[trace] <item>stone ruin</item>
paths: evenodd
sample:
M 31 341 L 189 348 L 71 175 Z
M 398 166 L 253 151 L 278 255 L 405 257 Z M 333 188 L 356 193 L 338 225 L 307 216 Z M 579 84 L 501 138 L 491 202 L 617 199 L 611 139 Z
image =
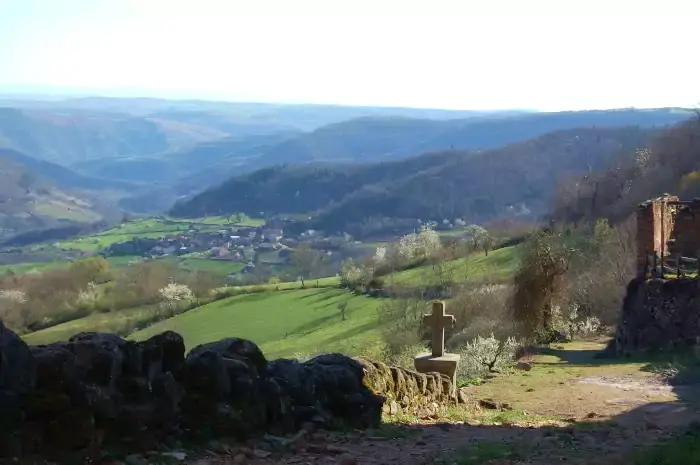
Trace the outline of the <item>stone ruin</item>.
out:
M 615 351 L 620 355 L 628 355 L 638 352 L 693 345 L 700 341 L 700 278 L 697 273 L 697 260 L 700 250 L 700 199 L 681 201 L 678 197 L 667 195 L 642 203 L 637 211 L 637 276 L 629 283 L 615 337 Z
M 244 339 L 232 338 L 197 346 L 186 355 L 183 337 L 173 332 L 166 332 L 142 342 L 128 341 L 114 334 L 81 332 L 65 342 L 30 347 L 0 322 L 0 457 L 27 457 L 38 454 L 45 459 L 78 453 L 92 457 L 115 447 L 134 453 L 155 449 L 181 439 L 206 439 L 214 437 L 247 438 L 265 433 L 284 434 L 299 431 L 305 424 L 330 429 L 337 425 L 364 428 L 379 426 L 382 416 L 403 413 L 430 416 L 438 415 L 454 400 L 452 379 L 438 373 L 422 374 L 362 358 L 352 358 L 339 354 L 322 355 L 304 363 L 287 359 L 269 361 L 255 344 Z
M 694 264 L 693 268 L 697 269 L 697 259 L 700 254 L 700 199 L 695 199 L 691 201 L 681 201 L 678 197 L 666 194 L 662 196 L 642 203 L 637 210 L 637 235 L 636 239 L 637 255 L 637 274 L 641 277 L 657 276 L 662 278 L 666 273 L 675 274 L 681 274 L 686 266 Z

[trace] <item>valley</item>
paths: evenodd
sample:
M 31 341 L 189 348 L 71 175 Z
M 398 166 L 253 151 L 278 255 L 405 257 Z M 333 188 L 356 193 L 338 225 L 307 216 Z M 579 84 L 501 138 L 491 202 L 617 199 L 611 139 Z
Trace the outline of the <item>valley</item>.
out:
M 673 109 L 540 113 L 536 112 L 479 114 L 392 109 L 245 106 L 196 102 L 132 101 L 90 99 L 58 102 L 13 102 L 0 121 L 0 227 L 0 321 L 37 353 L 75 345 L 87 333 L 107 333 L 122 347 L 150 347 L 175 334 L 187 354 L 215 340 L 247 340 L 276 366 L 318 367 L 325 353 L 340 363 L 351 355 L 413 373 L 415 355 L 431 350 L 430 331 L 423 322 L 428 303 L 443 300 L 456 323 L 445 330 L 445 349 L 462 357 L 454 379 L 460 402 L 433 413 L 402 411 L 407 396 L 387 403 L 383 415 L 387 445 L 405 444 L 392 434 L 428 434 L 435 424 L 505 426 L 499 434 L 483 430 L 484 438 L 508 439 L 510 447 L 468 452 L 448 425 L 437 433 L 453 450 L 440 454 L 432 448 L 415 449 L 411 457 L 383 453 L 406 463 L 486 463 L 493 458 L 537 457 L 516 438 L 525 424 L 546 444 L 540 456 L 552 457 L 560 443 L 545 440 L 547 428 L 574 428 L 582 440 L 617 429 L 606 425 L 649 403 L 642 393 L 629 405 L 611 404 L 621 387 L 585 384 L 621 371 L 641 384 L 649 378 L 637 363 L 595 361 L 588 352 L 603 352 L 616 328 L 627 285 L 634 276 L 636 228 L 629 221 L 634 205 L 665 190 L 694 194 L 700 169 L 694 157 L 698 122 L 687 110 Z M 324 440 L 371 464 L 366 442 L 329 433 Z M 279 460 L 336 460 L 303 448 L 273 454 Z M 567 457 L 586 461 L 595 451 L 580 444 Z M 631 449 L 609 441 L 609 456 L 631 457 Z M 242 453 L 247 463 L 270 463 L 267 456 Z M 187 449 L 217 464 L 221 454 Z M 664 361 L 690 356 L 686 352 L 659 356 Z M 390 396 L 403 387 L 398 383 L 384 386 Z M 641 442 L 663 437 L 635 432 Z M 673 420 L 663 412 L 653 418 L 656 423 Z M 687 427 L 680 419 L 672 428 Z M 661 401 L 681 401 L 670 395 Z

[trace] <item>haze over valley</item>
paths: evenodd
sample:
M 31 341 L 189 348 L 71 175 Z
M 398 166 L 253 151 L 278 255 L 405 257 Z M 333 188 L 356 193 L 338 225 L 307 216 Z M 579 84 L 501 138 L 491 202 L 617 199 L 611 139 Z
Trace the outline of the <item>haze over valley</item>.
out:
M 693 48 L 698 21 L 693 5 L 637 1 L 459 1 L 181 0 L 9 0 L 0 11 L 0 462 L 138 465 L 407 464 L 504 465 L 553 463 L 655 465 L 700 464 L 698 341 L 700 337 L 700 114 Z

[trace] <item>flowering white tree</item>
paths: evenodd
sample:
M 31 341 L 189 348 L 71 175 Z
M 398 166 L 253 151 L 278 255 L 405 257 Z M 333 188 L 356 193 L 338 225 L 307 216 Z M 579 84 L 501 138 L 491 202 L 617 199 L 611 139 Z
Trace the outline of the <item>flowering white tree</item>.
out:
M 347 287 L 352 287 L 364 284 L 364 283 L 371 272 L 364 267 L 357 266 L 352 259 L 349 259 L 343 263 L 340 271 L 340 276 L 341 284 Z
M 475 251 L 480 248 L 488 255 L 488 251 L 494 246 L 495 240 L 486 229 L 481 226 L 472 224 L 465 228 L 465 233 L 469 236 L 469 240 L 472 250 Z
M 7 302 L 17 303 L 21 304 L 22 303 L 26 303 L 27 299 L 26 294 L 23 290 L 19 289 L 9 289 L 5 290 L 0 290 L 0 299 Z
M 461 360 L 458 376 L 468 378 L 488 372 L 499 371 L 513 364 L 517 351 L 520 346 L 517 340 L 511 337 L 499 340 L 493 334 L 488 337 L 478 336 L 472 341 L 465 344 L 460 350 Z
M 89 282 L 86 289 L 79 292 L 76 303 L 79 305 L 87 305 L 92 304 L 99 299 L 99 290 L 97 286 L 94 282 Z
M 407 259 L 434 256 L 440 250 L 441 246 L 440 238 L 437 232 L 429 225 L 423 225 L 418 233 L 411 233 L 401 238 L 399 245 L 399 252 L 402 257 Z
M 383 263 L 386 259 L 387 252 L 387 248 L 385 246 L 381 246 L 376 249 L 373 259 L 375 263 L 379 264 Z
M 189 301 L 193 298 L 193 294 L 191 290 L 187 285 L 174 282 L 170 282 L 169 284 L 158 290 L 161 297 L 161 307 L 165 309 L 169 312 L 170 316 L 174 315 L 174 312 L 180 302 Z
M 5 290 L 0 290 L 0 319 L 4 320 L 9 326 L 18 329 L 25 328 L 29 322 L 28 317 L 27 306 L 24 305 L 28 300 L 25 292 L 20 289 L 9 289 Z

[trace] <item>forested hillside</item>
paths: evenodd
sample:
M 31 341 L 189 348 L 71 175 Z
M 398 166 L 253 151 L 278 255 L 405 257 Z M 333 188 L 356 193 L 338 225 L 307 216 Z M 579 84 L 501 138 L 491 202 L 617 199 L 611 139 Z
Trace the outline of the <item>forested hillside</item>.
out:
M 551 217 L 552 220 L 562 222 L 576 222 L 601 218 L 619 221 L 629 217 L 639 203 L 667 192 L 685 199 L 690 199 L 700 196 L 700 118 L 696 117 L 688 121 L 656 135 L 644 150 L 632 151 L 624 151 L 602 168 L 582 176 L 570 176 L 559 183 Z
M 472 222 L 483 221 L 498 217 L 535 217 L 547 210 L 559 177 L 564 174 L 599 169 L 620 153 L 643 147 L 657 130 L 634 127 L 618 128 L 585 128 L 554 132 L 537 138 L 486 151 L 441 151 L 399 161 L 373 164 L 316 164 L 272 167 L 232 179 L 189 200 L 178 203 L 170 213 L 176 216 L 192 217 L 243 211 L 250 214 L 295 213 L 309 213 L 314 217 L 304 226 L 335 231 L 351 230 L 356 234 L 373 229 L 372 223 L 385 227 L 388 219 L 409 219 L 436 220 L 465 218 Z
M 669 109 L 647 110 L 635 110 L 631 109 L 572 112 L 538 113 L 488 118 L 476 118 L 442 121 L 393 118 L 388 119 L 364 118 L 326 126 L 277 146 L 264 155 L 265 163 L 294 163 L 314 161 L 353 162 L 373 162 L 399 159 L 431 151 L 451 149 L 489 149 L 536 137 L 554 131 L 581 127 L 660 126 L 678 123 L 689 116 L 688 111 Z

